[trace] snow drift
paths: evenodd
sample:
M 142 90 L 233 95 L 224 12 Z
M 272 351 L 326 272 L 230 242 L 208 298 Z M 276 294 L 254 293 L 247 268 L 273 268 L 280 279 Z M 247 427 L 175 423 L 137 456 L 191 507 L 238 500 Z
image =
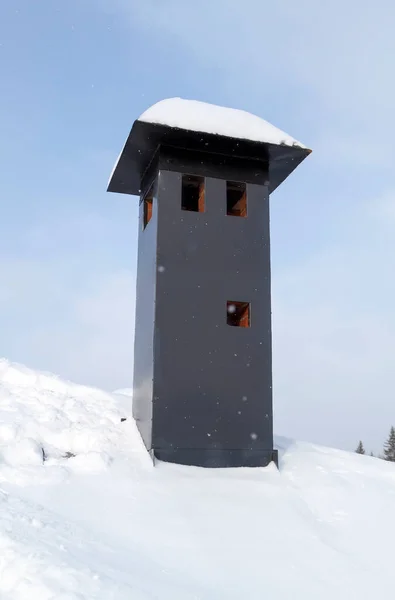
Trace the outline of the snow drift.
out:
M 395 465 L 372 458 L 277 438 L 280 455 L 280 472 L 272 466 L 265 469 L 208 470 L 160 464 L 153 468 L 130 417 L 129 389 L 113 395 L 67 382 L 0 360 L 0 599 L 5 600 L 198 600 L 239 599 L 314 600 L 366 599 L 390 593 L 395 582 L 392 552 L 395 523 Z

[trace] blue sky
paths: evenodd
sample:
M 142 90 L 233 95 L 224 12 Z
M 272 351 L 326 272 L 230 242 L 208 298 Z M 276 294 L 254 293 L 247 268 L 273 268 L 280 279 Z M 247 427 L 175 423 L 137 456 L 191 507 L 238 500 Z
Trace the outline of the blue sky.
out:
M 105 193 L 108 176 L 133 122 L 148 106 L 166 97 L 181 96 L 248 110 L 261 116 L 315 150 L 312 155 L 271 197 L 272 224 L 274 377 L 276 432 L 349 449 L 361 438 L 374 450 L 379 449 L 390 425 L 395 423 L 395 284 L 395 179 L 393 167 L 395 156 L 395 37 L 395 7 L 390 0 L 318 3 L 314 0 L 269 2 L 265 0 L 140 0 L 4 1 L 0 7 L 0 158 L 2 163 L 0 238 L 0 355 L 84 383 L 112 389 L 132 385 L 133 337 L 137 217 L 137 199 Z

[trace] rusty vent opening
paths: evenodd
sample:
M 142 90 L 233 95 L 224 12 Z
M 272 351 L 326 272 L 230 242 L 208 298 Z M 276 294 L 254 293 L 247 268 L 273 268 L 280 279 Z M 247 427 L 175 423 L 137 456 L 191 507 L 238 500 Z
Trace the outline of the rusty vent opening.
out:
M 244 327 L 250 327 L 250 303 L 246 302 L 234 301 L 227 301 L 227 324 L 231 326 Z
M 247 195 L 246 184 L 244 183 L 227 181 L 226 185 L 227 201 L 227 215 L 242 217 L 247 217 Z
M 144 219 L 143 228 L 144 230 L 147 226 L 152 217 L 153 207 L 153 186 L 148 192 L 144 198 L 143 203 L 144 201 Z
M 205 208 L 205 193 L 204 178 L 202 177 L 190 175 L 183 175 L 182 180 L 182 209 L 185 210 L 197 212 L 204 212 Z

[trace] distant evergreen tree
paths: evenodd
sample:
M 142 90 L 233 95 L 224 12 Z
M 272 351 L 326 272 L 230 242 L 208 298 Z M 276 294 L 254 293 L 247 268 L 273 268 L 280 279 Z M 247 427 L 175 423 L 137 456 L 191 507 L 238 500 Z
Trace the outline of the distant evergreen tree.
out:
M 388 439 L 385 443 L 384 446 L 384 456 L 383 458 L 388 461 L 395 462 L 395 429 L 392 425 Z
M 365 451 L 362 441 L 360 441 L 357 448 L 355 452 L 359 454 L 365 454 Z
M 371 450 L 370 455 L 372 457 L 374 457 L 374 454 Z

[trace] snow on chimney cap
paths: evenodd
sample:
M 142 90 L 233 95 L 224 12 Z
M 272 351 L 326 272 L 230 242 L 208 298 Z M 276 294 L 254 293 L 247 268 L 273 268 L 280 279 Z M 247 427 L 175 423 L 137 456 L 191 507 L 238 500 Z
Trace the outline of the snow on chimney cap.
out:
M 156 103 L 148 109 L 139 117 L 138 121 L 191 131 L 214 134 L 232 138 L 248 140 L 256 142 L 297 147 L 305 149 L 304 145 L 268 122 L 257 116 L 242 110 L 219 106 L 199 101 L 176 98 L 169 98 Z

